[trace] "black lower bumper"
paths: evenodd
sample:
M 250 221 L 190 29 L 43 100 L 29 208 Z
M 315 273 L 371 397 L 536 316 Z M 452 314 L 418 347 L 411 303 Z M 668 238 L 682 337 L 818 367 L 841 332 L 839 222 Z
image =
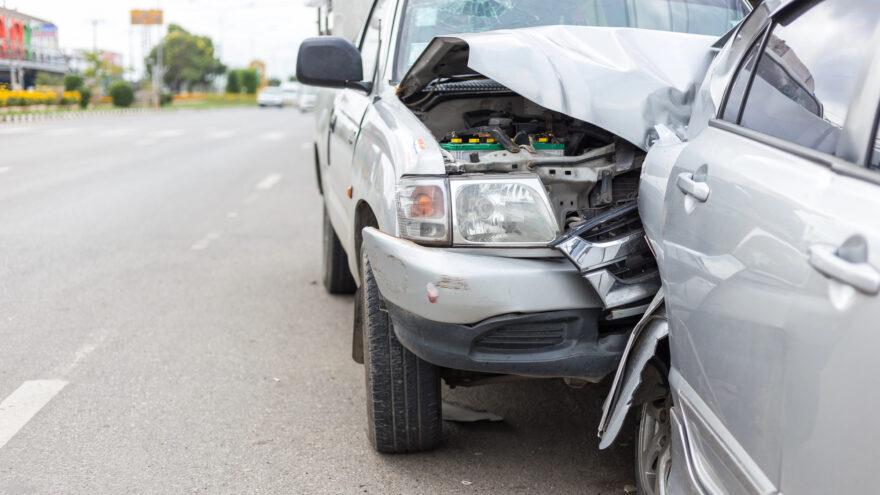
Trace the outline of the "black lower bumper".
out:
M 597 380 L 615 371 L 627 339 L 628 334 L 599 335 L 597 326 L 600 310 L 569 310 L 532 314 L 499 316 L 474 325 L 463 325 L 437 322 L 425 319 L 393 305 L 386 300 L 396 336 L 405 347 L 424 360 L 441 367 L 467 371 L 545 377 L 574 377 Z

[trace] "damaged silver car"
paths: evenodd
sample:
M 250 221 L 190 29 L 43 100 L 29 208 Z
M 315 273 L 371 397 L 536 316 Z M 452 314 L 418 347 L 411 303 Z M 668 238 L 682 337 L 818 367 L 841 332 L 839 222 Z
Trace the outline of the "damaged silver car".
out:
M 828 494 L 875 490 L 878 429 L 871 390 L 877 359 L 880 280 L 880 123 L 880 0 L 764 0 L 731 37 L 719 40 L 717 54 L 701 73 L 692 73 L 696 96 L 681 106 L 687 128 L 658 120 L 642 167 L 638 201 L 641 220 L 658 264 L 663 287 L 631 335 L 606 404 L 600 427 L 601 448 L 612 444 L 631 410 L 640 416 L 636 440 L 638 493 Z M 564 237 L 556 244 L 575 260 L 604 256 L 606 250 Z M 599 223 L 592 229 L 609 229 L 614 224 Z M 589 64 L 579 64 L 581 70 L 593 72 Z
M 330 292 L 343 293 L 358 287 L 353 345 L 354 358 L 366 364 L 368 434 L 377 451 L 405 452 L 429 449 L 440 441 L 440 379 L 452 386 L 480 385 L 516 377 L 562 377 L 575 386 L 598 381 L 614 371 L 632 329 L 661 285 L 636 207 L 640 170 L 657 121 L 679 129 L 689 114 L 682 112 L 697 91 L 694 82 L 712 56 L 711 44 L 748 14 L 747 5 L 739 0 L 561 0 L 376 0 L 356 46 L 341 38 L 325 37 L 306 40 L 299 51 L 297 76 L 302 83 L 340 89 L 321 95 L 316 111 L 315 163 L 324 200 L 324 284 Z M 557 238 L 577 266 L 549 246 Z M 450 36 L 456 31 L 481 33 Z

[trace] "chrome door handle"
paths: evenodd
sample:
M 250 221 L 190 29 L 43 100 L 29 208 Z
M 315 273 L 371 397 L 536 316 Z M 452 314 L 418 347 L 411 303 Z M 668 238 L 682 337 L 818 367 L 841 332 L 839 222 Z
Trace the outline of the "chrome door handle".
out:
M 834 247 L 826 245 L 813 245 L 809 251 L 809 262 L 812 267 L 825 276 L 851 286 L 869 295 L 875 295 L 880 293 L 880 273 L 872 266 L 865 261 L 855 262 L 844 259 Z
M 703 181 L 694 180 L 694 174 L 688 173 L 681 173 L 677 178 L 676 185 L 685 194 L 694 197 L 697 201 L 706 202 L 710 194 L 710 187 Z

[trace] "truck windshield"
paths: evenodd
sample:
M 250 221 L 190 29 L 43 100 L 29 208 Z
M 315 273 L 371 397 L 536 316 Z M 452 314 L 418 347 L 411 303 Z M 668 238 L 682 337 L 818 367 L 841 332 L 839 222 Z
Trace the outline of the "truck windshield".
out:
M 438 35 L 551 25 L 630 27 L 721 36 L 736 25 L 749 12 L 742 0 L 482 0 L 407 0 L 405 8 L 396 62 L 396 80 L 400 80 L 433 38 Z

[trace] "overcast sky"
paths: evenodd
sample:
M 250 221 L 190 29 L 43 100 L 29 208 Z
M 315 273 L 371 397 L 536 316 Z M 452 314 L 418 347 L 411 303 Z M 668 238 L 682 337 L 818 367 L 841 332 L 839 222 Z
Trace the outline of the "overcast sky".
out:
M 211 36 L 223 62 L 232 67 L 243 67 L 256 57 L 266 62 L 269 75 L 284 77 L 295 72 L 295 59 L 300 40 L 316 34 L 316 9 L 305 6 L 305 0 L 5 0 L 6 6 L 50 21 L 58 25 L 60 45 L 66 50 L 79 48 L 91 50 L 93 41 L 91 19 L 97 19 L 97 48 L 123 53 L 128 67 L 129 56 L 133 55 L 136 69 L 141 70 L 144 51 L 144 35 L 142 26 L 130 26 L 130 9 L 162 8 L 165 13 L 165 23 L 177 23 L 193 33 Z M 155 42 L 158 35 L 156 30 L 151 41 Z

